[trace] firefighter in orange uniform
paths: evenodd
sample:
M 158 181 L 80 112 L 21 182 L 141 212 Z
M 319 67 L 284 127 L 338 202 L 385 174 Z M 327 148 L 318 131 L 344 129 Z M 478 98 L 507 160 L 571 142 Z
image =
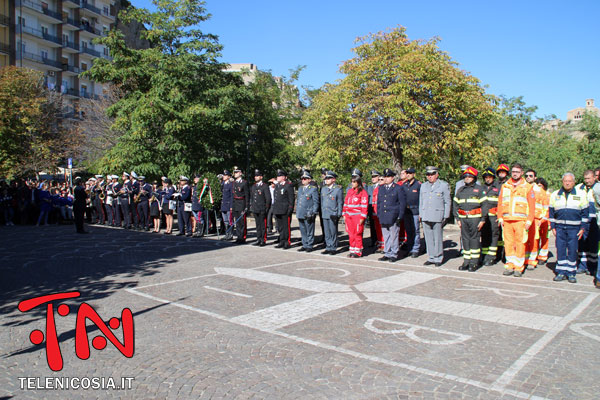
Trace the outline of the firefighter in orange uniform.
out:
M 511 169 L 511 178 L 502 185 L 498 201 L 498 221 L 503 230 L 505 253 L 506 261 L 504 275 L 513 275 L 517 277 L 521 276 L 523 272 L 525 264 L 525 247 L 528 236 L 528 230 L 534 225 L 535 211 L 535 197 L 532 185 L 526 182 L 523 178 L 523 167 L 519 164 L 514 164 Z
M 550 194 L 548 191 L 548 184 L 546 180 L 542 178 L 537 178 L 536 182 L 543 192 L 544 198 L 543 205 L 544 209 L 544 213 L 541 219 L 539 229 L 539 240 L 537 261 L 538 259 L 538 265 L 542 265 L 546 264 L 548 258 L 549 248 L 550 229 L 549 216 L 549 206 Z

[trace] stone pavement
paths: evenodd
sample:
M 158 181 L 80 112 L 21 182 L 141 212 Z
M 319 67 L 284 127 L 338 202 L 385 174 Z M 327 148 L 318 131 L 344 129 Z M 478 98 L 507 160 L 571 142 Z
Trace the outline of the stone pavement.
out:
M 218 242 L 215 238 L 200 239 L 168 236 L 92 226 L 90 235 L 76 235 L 72 226 L 46 227 L 1 227 L 0 332 L 0 398 L 115 398 L 350 399 L 564 398 L 594 399 L 599 397 L 600 301 L 589 276 L 580 277 L 577 284 L 551 282 L 553 263 L 517 278 L 501 276 L 502 265 L 488 266 L 474 273 L 457 271 L 461 258 L 450 258 L 441 268 L 421 266 L 427 257 L 405 258 L 395 263 L 379 262 L 375 253 L 359 259 L 346 258 L 347 251 L 335 256 L 284 250 Z M 135 352 L 132 358 L 124 357 L 110 341 L 103 351 L 92 348 L 89 360 L 79 359 L 75 352 L 76 307 L 83 302 L 89 303 L 106 322 L 127 307 L 133 312 L 135 328 Z M 22 313 L 16 308 L 19 301 L 47 294 L 79 290 L 82 296 L 59 303 L 71 305 L 71 313 L 63 317 L 54 312 L 65 367 L 57 373 L 49 369 L 44 344 L 33 345 L 28 336 L 35 329 L 46 332 L 46 312 L 44 306 Z M 48 377 L 113 378 L 119 383 L 121 377 L 133 378 L 131 390 L 63 390 L 21 389 L 22 378 L 44 378 Z M 458 256 L 456 229 L 445 230 L 447 256 Z M 88 320 L 90 340 L 102 332 Z M 122 328 L 113 330 L 120 341 L 123 337 Z M 296 225 L 292 237 L 300 238 Z

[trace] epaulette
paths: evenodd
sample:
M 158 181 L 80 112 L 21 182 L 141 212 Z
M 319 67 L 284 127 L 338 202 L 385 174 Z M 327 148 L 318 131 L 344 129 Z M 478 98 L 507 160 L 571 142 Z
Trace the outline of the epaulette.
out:
M 336 184 L 332 187 L 339 189 L 342 189 L 342 186 L 338 184 Z

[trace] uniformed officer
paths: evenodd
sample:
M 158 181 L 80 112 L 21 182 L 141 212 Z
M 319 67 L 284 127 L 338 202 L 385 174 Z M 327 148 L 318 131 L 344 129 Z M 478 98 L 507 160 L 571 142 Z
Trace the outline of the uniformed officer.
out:
M 137 205 L 134 199 L 139 193 L 140 189 L 139 176 L 133 171 L 131 171 L 130 189 L 130 193 L 129 206 L 133 225 L 136 230 L 140 230 L 141 228 L 139 224 L 140 222 L 139 216 L 137 210 Z
M 462 174 L 464 184 L 458 190 L 454 198 L 454 215 L 461 230 L 461 239 L 463 250 L 463 263 L 458 270 L 469 270 L 471 273 L 477 270 L 481 253 L 480 235 L 480 231 L 484 224 L 482 216 L 482 203 L 484 200 L 484 195 L 483 188 L 479 185 L 475 185 L 476 179 L 478 172 L 474 167 L 468 167 Z
M 406 241 L 405 245 L 409 253 L 412 258 L 418 258 L 420 251 L 420 234 L 419 211 L 419 196 L 421 184 L 415 177 L 416 170 L 413 167 L 406 169 L 406 180 L 401 187 L 405 193 L 407 205 L 404 215 L 404 223 L 406 234 Z
M 140 229 L 145 229 L 143 230 L 149 231 L 149 227 L 151 222 L 149 215 L 149 201 L 152 191 L 152 186 L 145 181 L 145 176 L 140 175 L 138 178 L 140 187 L 139 191 L 137 209 L 137 213 L 139 218 L 140 224 Z
M 331 171 L 327 171 L 324 180 L 325 185 L 321 190 L 320 199 L 321 197 L 321 207 L 323 220 L 326 249 L 321 254 L 326 254 L 335 255 L 337 251 L 338 241 L 338 223 L 343 211 L 343 196 L 341 186 L 336 184 L 337 175 Z
M 441 266 L 443 259 L 443 228 L 450 216 L 451 208 L 450 189 L 448 183 L 439 179 L 439 172 L 437 167 L 431 166 L 427 166 L 426 171 L 427 182 L 421 184 L 419 206 L 419 215 L 422 222 L 428 258 L 424 265 L 434 265 L 437 267 Z
M 510 168 L 505 164 L 500 164 L 496 170 L 496 174 L 499 186 L 502 187 L 502 185 L 508 181 L 509 177 Z M 498 243 L 497 256 L 496 261 L 503 260 L 504 258 L 504 247 L 503 228 L 501 224 L 499 224 L 498 232 Z
M 203 212 L 204 210 L 200 201 L 200 197 L 202 190 L 202 186 L 203 186 L 200 182 L 201 178 L 201 174 L 195 174 L 194 178 L 194 182 L 192 186 L 192 194 L 191 198 L 192 204 L 192 227 L 193 237 L 202 237 L 204 234 L 204 223 Z
M 296 216 L 298 220 L 301 234 L 302 246 L 297 250 L 309 252 L 313 251 L 316 214 L 318 214 L 319 206 L 319 193 L 318 188 L 311 184 L 312 180 L 312 177 L 308 171 L 304 171 L 301 177 L 301 184 L 298 189 L 296 207 Z
M 578 241 L 587 234 L 589 227 L 589 204 L 587 193 L 576 188 L 574 175 L 571 173 L 564 173 L 562 180 L 562 188 L 552 193 L 550 200 L 549 217 L 552 230 L 556 238 L 557 262 L 555 269 L 556 276 L 553 281 L 561 281 L 567 278 L 570 283 L 577 283 L 576 277 Z
M 103 201 L 100 194 L 105 195 L 105 187 L 104 176 L 100 174 L 95 175 L 96 180 L 95 184 L 93 188 L 94 196 L 93 206 L 96 212 L 97 223 L 100 225 L 104 225 L 106 221 L 106 213 L 104 207 Z
M 325 241 L 324 226 L 321 207 L 320 205 L 319 210 L 319 219 L 322 235 L 319 240 L 315 240 L 315 243 L 321 243 Z M 319 198 L 321 197 L 320 194 L 322 189 L 325 185 L 325 177 L 327 172 L 327 168 L 321 168 L 320 172 L 321 174 L 321 181 L 318 185 L 319 193 Z
M 107 180 L 108 182 L 106 186 L 105 197 L 105 208 L 107 216 L 107 224 L 112 227 L 112 226 L 116 226 L 116 215 L 114 206 L 115 200 L 114 191 L 114 187 L 117 183 L 118 177 L 114 175 L 107 175 Z
M 131 187 L 130 175 L 126 172 L 123 172 L 122 178 L 123 182 L 116 187 L 118 195 L 118 202 L 119 208 L 124 224 L 124 229 L 131 229 L 130 197 Z
M 369 196 L 369 221 L 370 231 L 371 247 L 375 247 L 377 252 L 383 252 L 383 247 L 384 243 L 379 220 L 376 214 L 376 207 L 378 187 L 380 183 L 381 174 L 376 170 L 371 170 L 371 176 L 372 184 L 367 186 L 367 192 Z
M 399 249 L 399 229 L 403 219 L 406 207 L 406 195 L 404 191 L 401 187 L 393 182 L 396 174 L 392 169 L 387 168 L 383 171 L 384 179 L 383 185 L 379 187 L 377 203 L 377 214 L 381 224 L 384 241 L 384 256 L 378 259 L 381 261 L 386 261 L 393 262 L 397 261 Z
M 482 213 L 484 220 L 484 225 L 481 231 L 481 252 L 484 258 L 483 265 L 488 266 L 495 264 L 497 255 L 499 235 L 499 226 L 497 220 L 497 212 L 498 196 L 500 191 L 501 185 L 495 178 L 495 171 L 492 167 L 487 167 L 482 174 L 484 182 L 482 186 L 484 193 L 484 198 L 482 204 Z
M 228 229 L 233 222 L 232 218 L 233 196 L 233 186 L 230 181 L 231 175 L 230 171 L 224 169 L 221 184 L 222 195 L 221 206 L 221 211 L 226 233 L 222 240 L 231 240 L 233 237 L 232 229 Z
M 242 170 L 235 166 L 234 171 L 233 194 L 233 207 L 232 205 L 233 217 L 236 225 L 235 227 L 237 239 L 235 243 L 242 244 L 246 242 L 247 230 L 247 214 L 249 207 L 249 190 L 248 183 L 242 176 Z
M 287 172 L 280 169 L 277 172 L 277 182 L 274 191 L 273 213 L 276 219 L 279 236 L 276 247 L 279 248 L 289 249 L 291 245 L 291 219 L 294 207 L 294 189 L 290 181 L 287 180 Z
M 84 215 L 86 206 L 87 194 L 83 185 L 82 179 L 80 177 L 76 177 L 74 180 L 75 187 L 74 192 L 74 197 L 73 208 L 75 224 L 76 228 L 76 232 L 83 234 L 88 232 L 84 230 Z
M 176 236 L 186 235 L 188 237 L 192 236 L 190 216 L 191 218 L 191 189 L 189 186 L 189 178 L 185 176 L 180 176 L 180 191 L 174 195 L 178 199 L 177 208 L 178 227 L 179 231 Z
M 598 245 L 600 238 L 600 233 L 598 228 L 597 211 L 597 201 L 600 200 L 600 183 L 596 183 L 593 169 L 584 171 L 584 182 L 577 186 L 581 191 L 587 193 L 589 205 L 589 227 L 588 234 L 579 241 L 579 249 L 577 270 L 577 274 L 589 274 L 594 271 L 597 271 L 598 259 Z
M 257 240 L 253 245 L 262 247 L 266 245 L 267 237 L 266 225 L 267 221 L 267 215 L 272 203 L 271 198 L 271 192 L 269 186 L 263 182 L 263 173 L 257 169 L 254 172 L 254 178 L 255 182 L 250 191 L 250 212 L 254 214 L 257 236 Z

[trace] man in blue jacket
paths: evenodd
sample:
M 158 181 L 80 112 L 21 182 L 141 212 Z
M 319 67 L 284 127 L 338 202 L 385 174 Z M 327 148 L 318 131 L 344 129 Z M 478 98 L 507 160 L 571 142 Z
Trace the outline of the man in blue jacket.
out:
M 299 222 L 302 241 L 302 247 L 297 251 L 304 251 L 309 252 L 313 251 L 315 224 L 316 215 L 318 214 L 319 206 L 319 192 L 316 186 L 311 185 L 312 177 L 308 171 L 304 171 L 301 177 L 301 184 L 297 191 L 296 216 Z
M 191 223 L 190 219 L 191 215 L 191 202 L 192 204 L 191 196 L 192 192 L 189 183 L 189 178 L 180 175 L 180 191 L 176 194 L 178 198 L 177 209 L 178 227 L 179 231 L 176 236 L 180 236 L 185 235 L 189 237 L 192 237 Z
M 393 262 L 397 261 L 399 248 L 398 244 L 399 238 L 399 228 L 403 219 L 406 206 L 406 195 L 402 187 L 392 182 L 396 174 L 392 169 L 386 168 L 383 173 L 384 177 L 383 185 L 379 186 L 377 204 L 377 214 L 381 224 L 384 241 L 384 256 L 378 259 L 381 261 L 386 261 Z
M 416 170 L 413 167 L 406 169 L 407 179 L 401 187 L 405 191 L 407 205 L 404 216 L 404 224 L 406 232 L 407 240 L 405 244 L 407 250 L 409 251 L 412 258 L 418 258 L 420 251 L 420 234 L 419 211 L 419 200 L 421 184 L 415 177 Z
M 228 170 L 224 170 L 221 185 L 222 194 L 221 207 L 221 211 L 226 233 L 222 240 L 229 240 L 233 239 L 233 232 L 229 230 L 229 227 L 232 222 L 233 192 L 233 185 L 230 180 L 231 178 L 231 174 Z

